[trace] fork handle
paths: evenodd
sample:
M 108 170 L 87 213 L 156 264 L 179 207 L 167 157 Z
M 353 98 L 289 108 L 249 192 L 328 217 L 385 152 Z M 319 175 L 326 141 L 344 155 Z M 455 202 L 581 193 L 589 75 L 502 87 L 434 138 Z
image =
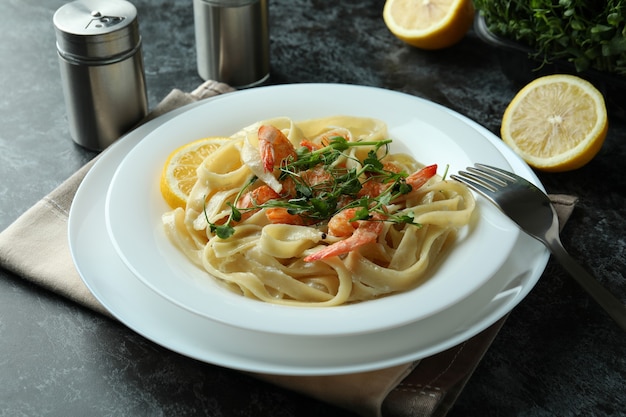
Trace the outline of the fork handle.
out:
M 558 261 L 564 268 L 578 283 L 607 313 L 622 329 L 626 331 L 626 306 L 610 292 L 592 275 L 571 257 L 560 242 L 551 242 L 550 246 L 552 253 Z

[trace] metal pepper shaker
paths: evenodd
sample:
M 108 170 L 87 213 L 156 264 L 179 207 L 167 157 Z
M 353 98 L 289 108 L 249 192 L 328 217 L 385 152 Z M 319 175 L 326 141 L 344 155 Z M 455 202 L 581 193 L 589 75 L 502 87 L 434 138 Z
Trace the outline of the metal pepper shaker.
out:
M 57 10 L 53 18 L 55 29 L 63 89 L 72 139 L 78 144 L 86 148 L 99 151 L 104 149 L 133 127 L 147 114 L 148 104 L 136 7 L 125 0 L 78 0 L 64 5 Z
M 198 73 L 205 80 L 215 80 L 239 88 L 251 87 L 260 84 L 268 79 L 270 71 L 269 52 L 269 13 L 267 0 L 193 0 Z

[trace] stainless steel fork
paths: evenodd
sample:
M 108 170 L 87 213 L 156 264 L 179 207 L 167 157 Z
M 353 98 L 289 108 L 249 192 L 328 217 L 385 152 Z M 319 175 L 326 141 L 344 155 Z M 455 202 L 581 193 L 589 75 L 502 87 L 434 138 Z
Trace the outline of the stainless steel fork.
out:
M 489 200 L 518 225 L 522 231 L 542 242 L 565 269 L 617 323 L 622 329 L 626 331 L 626 306 L 597 281 L 595 277 L 588 272 L 571 257 L 563 246 L 560 239 L 558 219 L 554 208 L 547 195 L 531 183 L 519 176 L 499 168 L 476 163 L 475 167 L 468 167 L 467 171 L 460 171 L 458 175 L 450 175 L 454 179 L 465 184 Z

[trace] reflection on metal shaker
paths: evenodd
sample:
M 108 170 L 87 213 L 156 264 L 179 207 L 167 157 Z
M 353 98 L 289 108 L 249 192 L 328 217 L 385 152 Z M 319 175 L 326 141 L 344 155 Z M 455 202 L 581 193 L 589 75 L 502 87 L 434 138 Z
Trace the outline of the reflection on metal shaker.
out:
M 214 80 L 226 83 L 234 87 L 243 88 L 258 85 L 268 79 L 270 70 L 269 55 L 269 13 L 267 0 L 194 0 L 194 15 L 198 71 L 201 77 L 206 80 Z
M 72 139 L 78 144 L 86 148 L 99 151 L 104 149 L 137 124 L 147 113 L 148 105 L 136 8 L 126 0 L 78 0 L 64 5 L 57 10 L 53 18 L 56 34 L 61 77 Z

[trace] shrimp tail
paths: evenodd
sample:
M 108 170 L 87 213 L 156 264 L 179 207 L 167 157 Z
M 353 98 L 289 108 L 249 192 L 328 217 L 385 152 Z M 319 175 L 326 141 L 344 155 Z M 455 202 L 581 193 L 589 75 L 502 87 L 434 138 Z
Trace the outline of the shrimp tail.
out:
M 345 254 L 367 244 L 375 242 L 377 240 L 383 225 L 379 222 L 365 222 L 356 229 L 352 235 L 347 238 L 334 243 L 314 253 L 303 258 L 304 262 L 311 262 Z
M 431 178 L 436 175 L 437 171 L 437 163 L 432 165 L 426 166 L 407 177 L 406 182 L 411 186 L 413 190 L 417 190 L 427 182 Z

